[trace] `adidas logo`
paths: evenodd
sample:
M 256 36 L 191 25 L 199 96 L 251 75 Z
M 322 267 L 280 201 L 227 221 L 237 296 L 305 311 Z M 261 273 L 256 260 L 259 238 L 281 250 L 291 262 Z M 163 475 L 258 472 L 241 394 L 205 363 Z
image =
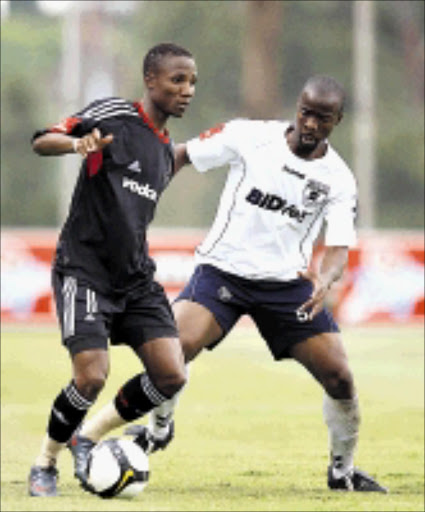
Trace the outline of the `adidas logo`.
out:
M 141 172 L 141 168 L 140 164 L 138 160 L 135 160 L 133 163 L 128 166 L 128 169 L 134 172 L 138 172 L 139 173 Z

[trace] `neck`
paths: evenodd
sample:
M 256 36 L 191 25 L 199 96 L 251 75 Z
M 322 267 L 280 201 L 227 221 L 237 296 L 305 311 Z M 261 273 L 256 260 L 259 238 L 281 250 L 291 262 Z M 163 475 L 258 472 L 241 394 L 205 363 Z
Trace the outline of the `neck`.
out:
M 169 115 L 164 112 L 157 107 L 152 101 L 149 96 L 145 95 L 140 101 L 143 105 L 143 109 L 150 119 L 155 127 L 160 131 L 164 129 L 169 116 Z

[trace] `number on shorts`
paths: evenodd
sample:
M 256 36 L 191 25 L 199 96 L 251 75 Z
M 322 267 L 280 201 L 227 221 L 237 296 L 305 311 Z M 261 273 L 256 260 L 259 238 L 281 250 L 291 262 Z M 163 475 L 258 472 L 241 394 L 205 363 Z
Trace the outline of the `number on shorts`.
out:
M 296 312 L 297 320 L 300 322 L 305 322 L 309 320 L 309 313 L 308 313 L 304 311 L 296 310 Z

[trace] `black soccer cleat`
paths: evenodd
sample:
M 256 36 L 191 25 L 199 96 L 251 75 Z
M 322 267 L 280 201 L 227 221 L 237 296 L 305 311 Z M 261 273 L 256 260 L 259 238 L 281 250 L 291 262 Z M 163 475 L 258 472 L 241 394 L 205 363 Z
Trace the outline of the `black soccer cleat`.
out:
M 47 497 L 53 497 L 58 495 L 57 489 L 58 471 L 55 466 L 44 467 L 35 465 L 31 467 L 28 482 L 28 491 L 30 496 Z
M 135 424 L 130 426 L 125 429 L 124 434 L 134 436 L 134 442 L 140 446 L 148 456 L 159 449 L 164 450 L 172 440 L 174 437 L 174 419 L 169 424 L 169 431 L 165 438 L 161 439 L 154 436 L 148 427 L 144 425 Z
M 74 476 L 79 479 L 83 487 L 86 488 L 87 480 L 87 467 L 89 454 L 92 449 L 96 443 L 86 437 L 75 434 L 70 438 L 66 445 L 70 450 L 74 460 Z
M 373 492 L 388 493 L 388 489 L 379 484 L 369 475 L 365 472 L 358 469 L 359 468 L 354 468 L 352 472 L 340 478 L 335 478 L 333 475 L 332 466 L 328 466 L 328 487 L 333 490 L 353 491 L 364 492 Z

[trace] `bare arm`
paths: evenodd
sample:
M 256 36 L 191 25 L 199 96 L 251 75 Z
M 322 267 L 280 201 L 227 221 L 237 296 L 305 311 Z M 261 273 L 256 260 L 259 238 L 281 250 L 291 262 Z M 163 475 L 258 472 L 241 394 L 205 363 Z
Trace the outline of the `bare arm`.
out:
M 77 138 L 61 133 L 47 133 L 35 139 L 32 146 L 34 151 L 38 154 L 44 156 L 54 156 L 72 153 L 78 153 L 85 157 L 86 157 L 88 153 L 99 151 L 106 145 L 112 142 L 113 138 L 112 133 L 102 138 L 100 131 L 95 127 L 92 132 L 81 138 Z
M 185 165 L 191 163 L 187 153 L 186 147 L 186 143 L 176 144 L 174 151 L 175 153 L 175 174 Z
M 300 276 L 310 280 L 313 284 L 313 289 L 311 297 L 298 310 L 302 312 L 309 312 L 309 319 L 313 318 L 323 307 L 325 298 L 333 283 L 341 278 L 345 269 L 348 259 L 348 247 L 326 247 L 324 255 L 321 264 L 319 272 L 315 272 L 311 270 L 299 273 Z

